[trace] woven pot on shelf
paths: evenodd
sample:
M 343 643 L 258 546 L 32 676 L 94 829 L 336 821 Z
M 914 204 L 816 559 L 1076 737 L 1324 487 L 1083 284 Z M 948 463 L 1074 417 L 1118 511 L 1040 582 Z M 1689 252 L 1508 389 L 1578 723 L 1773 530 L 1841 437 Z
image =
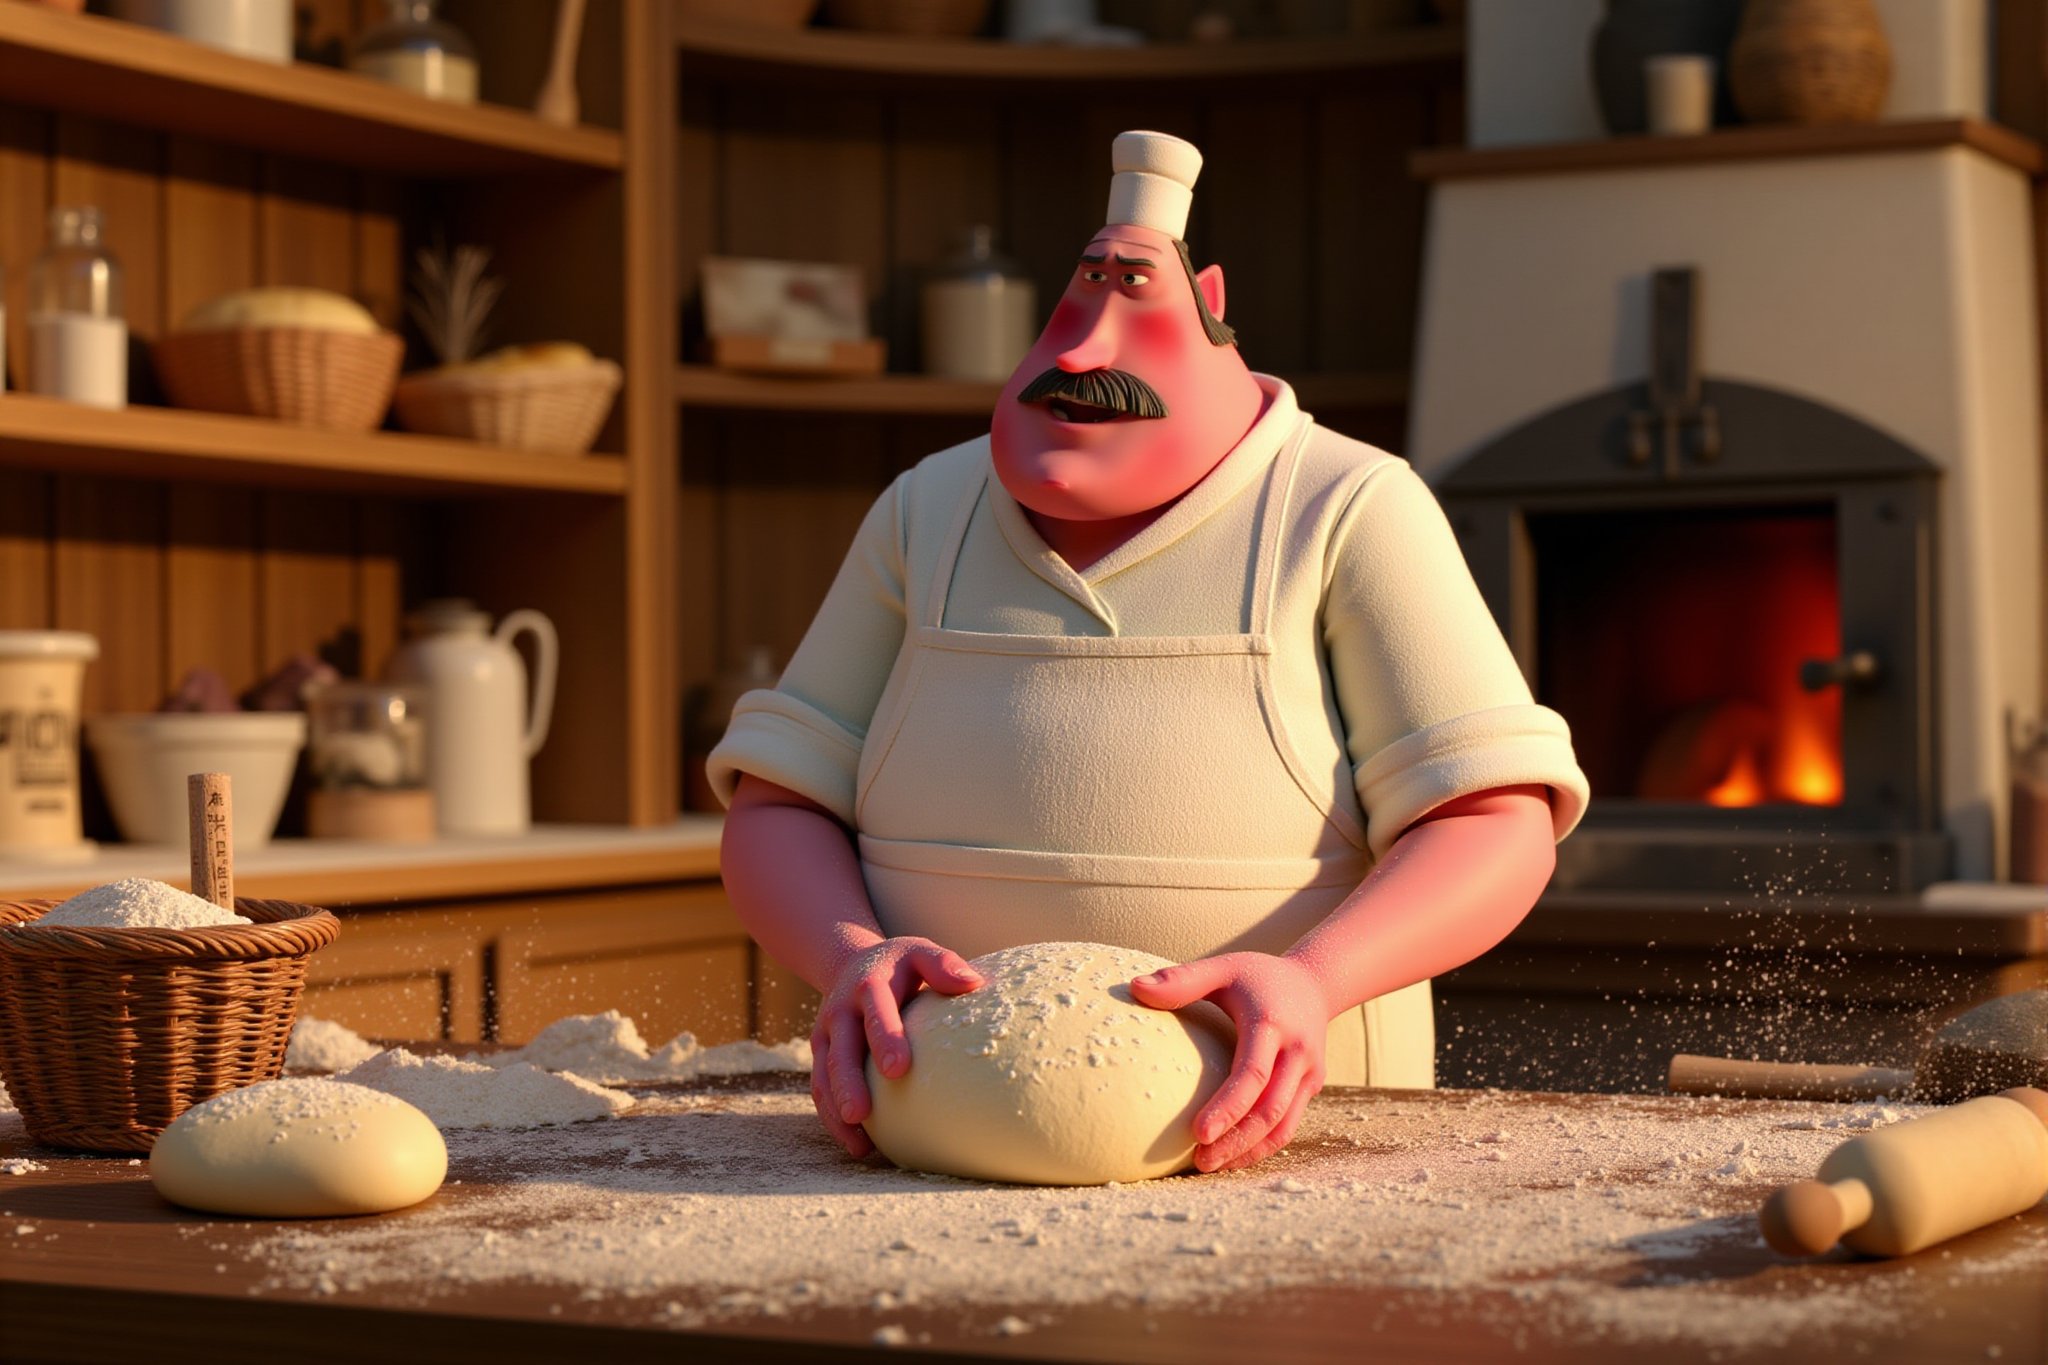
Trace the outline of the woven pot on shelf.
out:
M 622 382 L 622 368 L 607 359 L 581 365 L 445 372 L 429 371 L 406 376 L 396 385 L 395 406 L 400 424 L 410 431 L 456 437 L 523 451 L 573 455 L 585 453 L 595 440 Z
M 967 37 L 979 32 L 989 14 L 989 0 L 827 0 L 826 13 L 833 23 L 842 27 L 922 37 Z
M 260 327 L 172 333 L 158 341 L 153 349 L 157 370 L 169 397 L 179 407 L 270 418 L 294 424 L 351 432 L 375 430 L 387 410 L 403 355 L 403 341 L 393 333 L 360 334 L 310 328 Z
M 1892 77 L 1892 51 L 1872 0 L 1748 0 L 1729 58 L 1729 76 L 1735 102 L 1745 118 L 1757 122 L 1828 123 L 1873 121 L 1882 114 Z
M 33 1139 L 48 1145 L 78 1150 L 144 1152 L 182 1111 L 212 1096 L 279 1076 L 303 985 L 308 954 L 335 940 L 340 925 L 329 911 L 291 902 L 237 898 L 236 911 L 257 923 L 189 928 L 23 927 L 57 904 L 52 901 L 0 903 L 0 1074 Z

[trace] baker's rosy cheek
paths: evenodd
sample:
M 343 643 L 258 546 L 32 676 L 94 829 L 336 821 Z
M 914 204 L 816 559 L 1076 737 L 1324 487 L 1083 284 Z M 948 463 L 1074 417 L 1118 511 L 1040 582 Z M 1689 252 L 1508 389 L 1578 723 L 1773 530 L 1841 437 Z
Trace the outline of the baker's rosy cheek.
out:
M 1179 317 L 1176 310 L 1167 305 L 1133 310 L 1127 315 L 1127 335 L 1132 344 L 1154 354 L 1167 354 L 1178 350 L 1186 343 L 1188 330 L 1193 320 Z

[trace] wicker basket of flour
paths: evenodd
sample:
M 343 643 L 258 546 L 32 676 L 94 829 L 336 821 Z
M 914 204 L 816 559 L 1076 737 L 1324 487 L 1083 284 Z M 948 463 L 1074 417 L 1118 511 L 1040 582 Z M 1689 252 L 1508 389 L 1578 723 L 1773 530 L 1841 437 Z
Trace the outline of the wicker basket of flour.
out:
M 389 406 L 403 356 L 402 339 L 380 328 L 371 313 L 343 295 L 310 288 L 261 288 L 226 294 L 198 307 L 153 348 L 156 367 L 168 395 L 179 407 L 269 418 L 299 425 L 354 432 L 377 428 Z
M 161 1130 L 193 1103 L 280 1075 L 310 954 L 336 939 L 340 925 L 327 910 L 284 901 L 237 898 L 234 914 L 160 882 L 131 879 L 92 889 L 68 900 L 0 903 L 0 1076 L 36 1142 L 89 1151 L 148 1151 Z

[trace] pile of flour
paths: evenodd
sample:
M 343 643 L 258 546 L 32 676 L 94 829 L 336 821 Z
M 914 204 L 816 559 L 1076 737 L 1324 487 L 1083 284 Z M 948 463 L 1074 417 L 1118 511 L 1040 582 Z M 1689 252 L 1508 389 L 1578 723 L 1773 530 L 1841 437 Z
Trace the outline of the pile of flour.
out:
M 130 878 L 89 889 L 57 905 L 28 926 L 187 928 L 252 923 L 250 919 L 157 880 Z
M 333 1079 L 337 1082 L 365 1086 L 405 1100 L 423 1111 L 442 1130 L 479 1128 L 527 1129 L 611 1118 L 634 1107 L 633 1096 L 603 1087 L 572 1074 L 556 1074 L 525 1064 L 496 1068 L 443 1056 L 423 1057 L 398 1048 L 383 1051 Z M 334 1083 L 313 1079 L 313 1085 Z
M 328 1020 L 302 1016 L 296 1021 L 289 1041 L 284 1065 L 290 1071 L 330 1073 L 348 1070 L 376 1055 L 380 1049 L 345 1026 Z
M 468 1060 L 496 1067 L 529 1064 L 551 1071 L 569 1072 L 607 1084 L 647 1083 L 779 1071 L 808 1073 L 812 1064 L 808 1041 L 797 1039 L 771 1046 L 748 1040 L 706 1048 L 686 1031 L 658 1049 L 650 1049 L 633 1020 L 615 1009 L 599 1014 L 568 1017 L 551 1024 L 523 1048 L 489 1055 L 472 1055 Z

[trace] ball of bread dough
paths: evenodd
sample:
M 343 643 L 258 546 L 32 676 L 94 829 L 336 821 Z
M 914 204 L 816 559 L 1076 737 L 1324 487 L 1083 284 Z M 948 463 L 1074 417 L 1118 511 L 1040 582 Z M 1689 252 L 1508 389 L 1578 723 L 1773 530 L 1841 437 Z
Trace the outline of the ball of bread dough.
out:
M 268 287 L 237 291 L 216 297 L 195 308 L 184 320 L 182 331 L 207 331 L 246 328 L 292 328 L 333 331 L 366 336 L 381 330 L 372 314 L 348 297 L 331 291 L 300 287 Z
M 1129 991 L 1130 979 L 1172 964 L 1150 954 L 1093 943 L 1047 943 L 1000 950 L 973 960 L 986 984 L 958 997 L 924 990 L 907 1002 L 903 1016 L 912 1065 L 899 1080 L 883 1077 L 870 1059 L 866 1070 L 874 1107 L 864 1126 L 880 1151 L 900 1167 L 996 1181 L 1051 1185 L 1088 1185 L 1169 1175 L 1188 1166 L 1195 1146 L 1192 1118 L 1228 1075 L 1235 1033 L 1221 1010 L 1202 1002 L 1173 1013 L 1138 1005 Z
M 448 1167 L 445 1143 L 433 1123 L 417 1107 L 366 1086 L 305 1077 L 266 1082 L 223 1094 L 186 1110 L 158 1138 L 150 1154 L 150 1175 L 159 1192 L 173 1203 L 210 1212 L 271 1217 L 358 1215 L 388 1211 L 418 1203 L 439 1188 Z

